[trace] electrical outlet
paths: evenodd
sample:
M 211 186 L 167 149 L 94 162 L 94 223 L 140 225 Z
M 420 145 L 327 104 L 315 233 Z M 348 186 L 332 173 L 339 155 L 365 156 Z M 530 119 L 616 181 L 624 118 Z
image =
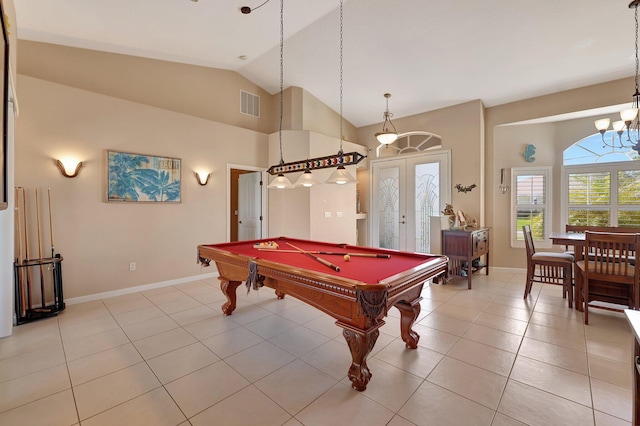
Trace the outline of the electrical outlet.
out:
M 135 271 L 136 269 L 136 264 L 135 262 L 131 262 L 130 265 L 130 271 Z

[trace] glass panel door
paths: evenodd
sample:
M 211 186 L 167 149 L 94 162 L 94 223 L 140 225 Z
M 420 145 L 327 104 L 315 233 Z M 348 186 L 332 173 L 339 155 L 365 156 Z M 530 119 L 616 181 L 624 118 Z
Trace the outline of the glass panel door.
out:
M 423 163 L 414 165 L 413 170 L 415 176 L 414 193 L 414 215 L 413 219 L 415 232 L 415 241 L 413 251 L 424 253 L 430 252 L 430 217 L 434 215 L 439 215 L 440 209 L 440 162 L 434 162 L 432 163 Z
M 372 244 L 377 247 L 428 253 L 430 249 L 430 216 L 438 216 L 446 203 L 451 198 L 449 168 L 450 151 L 444 151 L 437 153 L 384 161 L 372 162 Z
M 377 217 L 377 226 L 374 226 L 374 234 L 372 240 L 377 247 L 392 249 L 399 249 L 405 242 L 401 240 L 400 226 L 405 224 L 401 222 L 401 211 L 400 200 L 405 197 L 403 193 L 401 198 L 400 174 L 402 170 L 404 174 L 404 161 L 389 161 L 382 163 L 378 163 L 373 166 L 374 174 L 374 187 L 375 194 L 373 198 L 373 207 L 374 217 Z M 404 219 L 404 205 L 402 216 Z

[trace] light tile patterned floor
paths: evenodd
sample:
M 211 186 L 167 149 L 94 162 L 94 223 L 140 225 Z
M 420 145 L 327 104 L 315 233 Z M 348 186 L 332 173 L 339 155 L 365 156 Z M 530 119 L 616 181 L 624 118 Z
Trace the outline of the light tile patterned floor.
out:
M 229 318 L 221 315 L 220 306 L 224 300 L 216 280 L 200 281 L 70 306 L 57 317 L 15 327 L 13 336 L 0 340 L 0 424 L 41 425 L 333 425 L 495 425 L 630 425 L 632 409 L 632 336 L 622 314 L 593 309 L 590 313 L 590 326 L 584 326 L 580 312 L 568 309 L 558 286 L 536 286 L 528 300 L 523 300 L 524 276 L 497 271 L 490 276 L 478 275 L 473 278 L 473 290 L 466 290 L 466 280 L 424 287 L 421 315 L 414 328 L 421 336 L 418 349 L 409 351 L 399 337 L 399 314 L 392 309 L 368 362 L 374 376 L 364 392 L 353 391 L 346 376 L 351 357 L 340 330 L 329 316 L 289 297 L 279 301 L 269 288 L 247 294 L 240 287 L 238 309 Z

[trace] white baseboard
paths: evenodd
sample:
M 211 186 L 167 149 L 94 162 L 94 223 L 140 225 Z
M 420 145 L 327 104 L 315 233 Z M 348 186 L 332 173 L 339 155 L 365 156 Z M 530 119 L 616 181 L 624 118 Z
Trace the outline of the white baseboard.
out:
M 169 286 L 205 279 L 213 278 L 217 278 L 218 274 L 219 273 L 216 272 L 210 273 L 176 279 L 133 287 L 111 291 L 84 296 L 72 298 L 65 300 L 65 305 L 71 305 L 118 296 L 123 295 Z
M 128 294 L 174 285 L 200 280 L 212 278 L 217 278 L 218 272 L 203 274 L 155 283 L 111 291 L 73 298 L 65 300 L 65 304 L 70 305 L 113 297 Z M 491 266 L 491 271 L 510 273 L 519 273 L 526 274 L 526 268 L 517 268 L 497 267 Z

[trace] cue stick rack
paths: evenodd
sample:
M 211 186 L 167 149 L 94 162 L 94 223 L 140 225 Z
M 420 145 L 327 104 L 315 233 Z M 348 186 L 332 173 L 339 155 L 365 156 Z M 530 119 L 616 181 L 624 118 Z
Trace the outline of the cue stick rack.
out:
M 63 295 L 61 263 L 63 259 L 61 255 L 55 252 L 51 204 L 51 189 L 42 190 L 38 188 L 29 189 L 22 187 L 15 187 L 15 249 L 14 276 L 16 325 L 22 324 L 44 318 L 55 316 L 65 308 Z M 44 244 L 48 243 L 47 257 L 43 256 Z

